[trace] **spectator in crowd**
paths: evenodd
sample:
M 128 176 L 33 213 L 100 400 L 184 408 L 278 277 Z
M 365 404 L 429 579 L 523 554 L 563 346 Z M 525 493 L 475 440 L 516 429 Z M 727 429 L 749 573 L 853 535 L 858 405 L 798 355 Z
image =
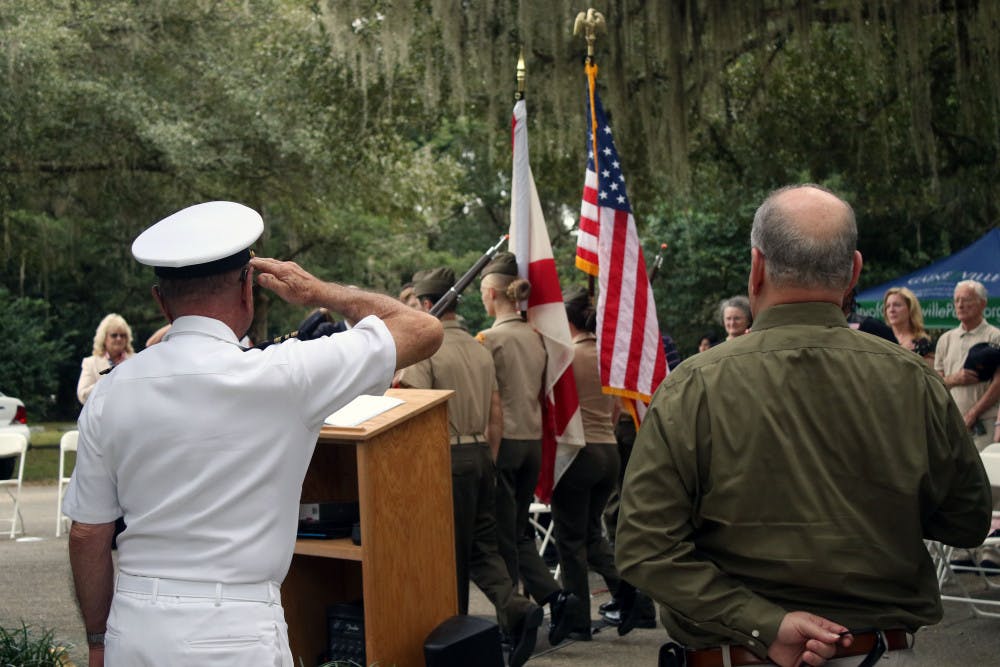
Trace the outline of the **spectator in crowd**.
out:
M 967 280 L 958 283 L 954 290 L 954 302 L 955 314 L 961 326 L 946 332 L 939 338 L 933 367 L 942 377 L 964 418 L 966 426 L 973 434 L 977 447 L 981 450 L 991 442 L 1000 394 L 1000 369 L 988 380 L 981 380 L 976 372 L 964 366 L 971 348 L 978 343 L 1000 344 L 1000 330 L 986 322 L 984 315 L 987 299 L 985 287 L 977 281 Z
M 417 309 L 421 309 L 420 299 L 415 295 L 414 288 L 415 283 L 411 281 L 404 284 L 401 288 L 398 298 L 404 304 Z M 420 276 L 424 272 L 419 272 L 414 277 Z
M 94 387 L 107 371 L 124 361 L 134 354 L 132 343 L 132 330 L 122 316 L 116 313 L 111 313 L 104 317 L 97 328 L 93 341 L 93 347 L 91 356 L 84 358 L 81 365 L 81 373 L 78 381 L 77 394 L 80 404 L 85 404 Z
M 669 370 L 673 370 L 676 366 L 680 364 L 682 360 L 680 354 L 672 337 L 664 331 L 661 331 L 661 340 L 664 351 L 665 359 Z
M 934 364 L 934 347 L 930 336 L 925 329 L 921 307 L 919 301 L 914 293 L 906 287 L 891 287 L 885 294 L 882 310 L 884 319 L 892 329 L 897 342 L 905 348 L 913 351 L 924 359 L 932 368 Z
M 703 352 L 718 344 L 719 341 L 716 332 L 707 332 L 699 338 L 698 349 L 698 353 Z
M 743 335 L 748 331 L 752 324 L 753 319 L 749 300 L 746 296 L 738 295 L 722 301 L 719 307 L 719 319 L 726 332 L 726 340 L 728 341 Z
M 845 294 L 856 282 L 862 266 L 853 211 L 848 203 L 818 185 L 801 185 L 774 191 L 757 210 L 751 232 L 750 298 L 755 314 L 754 333 L 697 355 L 669 375 L 657 390 L 638 434 L 623 489 L 615 560 L 623 577 L 661 603 L 661 620 L 673 640 L 686 646 L 667 646 L 665 652 L 684 653 L 688 665 L 759 664 L 769 660 L 783 667 L 816 666 L 835 656 L 865 654 L 880 641 L 891 651 L 912 649 L 911 633 L 942 618 L 942 607 L 934 565 L 924 544 L 925 538 L 964 548 L 981 544 L 990 520 L 990 487 L 981 460 L 950 396 L 928 365 L 899 346 L 849 329 L 842 310 Z
M 857 292 L 856 286 L 845 294 L 842 309 L 850 328 L 874 335 L 894 343 L 898 343 L 890 326 L 877 318 L 860 314 L 856 298 Z

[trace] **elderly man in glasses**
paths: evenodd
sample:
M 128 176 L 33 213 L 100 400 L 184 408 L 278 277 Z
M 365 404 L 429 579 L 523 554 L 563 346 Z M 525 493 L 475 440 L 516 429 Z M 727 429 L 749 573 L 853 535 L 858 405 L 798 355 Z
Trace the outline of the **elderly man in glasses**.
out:
M 990 486 L 961 414 L 937 375 L 915 354 L 897 345 L 850 328 L 840 307 L 863 268 L 853 211 L 847 203 L 819 186 L 807 185 L 776 190 L 756 211 L 751 234 L 751 261 L 748 289 L 755 322 L 752 332 L 692 357 L 672 372 L 657 391 L 637 437 L 623 486 L 616 555 L 622 576 L 661 603 L 661 619 L 675 644 L 664 647 L 662 665 L 683 656 L 688 665 L 747 665 L 772 661 L 780 666 L 820 665 L 830 658 L 871 652 L 872 660 L 884 648 L 890 665 L 916 664 L 909 635 L 922 626 L 938 622 L 943 614 L 935 572 L 924 538 L 967 548 L 981 543 L 990 521 Z
M 965 367 L 971 347 L 979 343 L 1000 344 L 1000 330 L 985 321 L 984 313 L 987 303 L 987 291 L 979 281 L 967 280 L 958 283 L 954 290 L 954 302 L 955 314 L 961 325 L 944 333 L 938 342 L 935 358 L 935 368 L 941 376 L 960 410 L 977 446 L 981 450 L 994 441 L 994 435 L 1000 435 L 1000 429 L 995 429 L 998 402 L 1000 398 L 1000 368 L 995 372 L 992 378 L 981 379 L 974 370 Z

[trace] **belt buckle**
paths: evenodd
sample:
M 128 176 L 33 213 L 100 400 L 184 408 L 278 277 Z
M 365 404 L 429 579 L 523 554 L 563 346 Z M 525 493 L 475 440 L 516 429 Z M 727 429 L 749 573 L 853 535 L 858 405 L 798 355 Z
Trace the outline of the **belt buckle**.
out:
M 684 648 L 675 642 L 669 642 L 662 645 L 659 650 L 658 659 L 658 667 L 685 667 L 686 661 L 686 653 Z
M 883 632 L 875 631 L 875 644 L 861 663 L 857 667 L 872 667 L 877 664 L 886 651 L 887 648 L 884 637 Z

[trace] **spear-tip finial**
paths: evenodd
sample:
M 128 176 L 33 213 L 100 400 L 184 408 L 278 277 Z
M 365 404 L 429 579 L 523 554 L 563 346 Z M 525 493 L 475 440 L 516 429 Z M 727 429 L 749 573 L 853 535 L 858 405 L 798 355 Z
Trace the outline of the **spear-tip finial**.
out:
M 526 72 L 526 68 L 524 58 L 523 46 L 520 50 L 516 68 L 517 91 L 515 97 L 516 100 L 524 99 Z

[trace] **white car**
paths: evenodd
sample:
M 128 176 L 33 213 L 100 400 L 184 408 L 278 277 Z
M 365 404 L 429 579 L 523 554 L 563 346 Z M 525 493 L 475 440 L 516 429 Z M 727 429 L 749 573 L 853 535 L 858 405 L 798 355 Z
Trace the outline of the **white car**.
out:
M 12 432 L 24 435 L 30 443 L 30 431 L 27 425 L 25 406 L 21 400 L 0 393 L 0 433 Z M 13 464 L 16 459 L 12 457 L 0 459 L 0 479 L 9 479 L 13 471 Z
M 10 432 L 22 434 L 30 441 L 30 432 L 26 418 L 26 410 L 23 402 L 19 399 L 5 395 L 0 392 L 0 433 L 5 433 Z

